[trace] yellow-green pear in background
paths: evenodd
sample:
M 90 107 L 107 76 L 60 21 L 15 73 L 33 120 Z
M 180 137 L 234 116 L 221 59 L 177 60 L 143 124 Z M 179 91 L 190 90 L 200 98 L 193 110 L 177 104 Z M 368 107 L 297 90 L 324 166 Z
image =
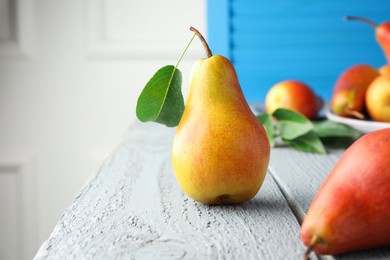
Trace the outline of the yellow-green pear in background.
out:
M 195 29 L 191 28 L 201 40 L 208 54 L 208 58 L 201 59 L 194 64 L 191 74 L 189 90 L 186 104 L 183 115 L 175 133 L 172 151 L 172 162 L 177 180 L 185 193 L 195 200 L 204 204 L 232 204 L 245 202 L 253 198 L 259 190 L 264 180 L 268 167 L 270 155 L 270 145 L 265 130 L 254 115 L 244 97 L 233 64 L 226 58 L 219 55 L 213 55 L 201 34 Z

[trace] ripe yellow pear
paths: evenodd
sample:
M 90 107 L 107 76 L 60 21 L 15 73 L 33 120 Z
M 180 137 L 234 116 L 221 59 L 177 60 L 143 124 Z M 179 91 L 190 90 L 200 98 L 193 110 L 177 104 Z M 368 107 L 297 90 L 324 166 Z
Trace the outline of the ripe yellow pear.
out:
M 383 65 L 383 66 L 379 68 L 379 73 L 382 75 L 390 75 L 390 64 L 387 64 Z
M 185 110 L 175 133 L 172 151 L 172 162 L 177 180 L 185 193 L 195 200 L 204 204 L 229 204 L 242 203 L 253 198 L 261 187 L 267 171 L 270 155 L 270 146 L 265 130 L 253 114 L 242 93 L 234 67 L 228 59 L 219 55 L 212 55 L 204 39 L 196 29 L 191 28 L 201 39 L 208 53 L 208 58 L 197 61 L 192 70 L 190 80 L 190 85 Z
M 370 84 L 368 88 L 365 96 L 366 108 L 368 113 L 373 120 L 377 121 L 386 122 L 390 122 L 390 74 L 383 74 L 378 77 Z

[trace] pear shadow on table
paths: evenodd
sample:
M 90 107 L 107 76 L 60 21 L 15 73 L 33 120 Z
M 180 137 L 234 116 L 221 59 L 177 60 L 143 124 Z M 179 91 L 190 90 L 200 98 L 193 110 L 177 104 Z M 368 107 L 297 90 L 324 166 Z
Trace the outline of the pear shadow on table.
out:
M 249 211 L 253 210 L 257 211 L 261 210 L 262 211 L 268 211 L 272 213 L 283 211 L 287 211 L 285 210 L 290 208 L 289 207 L 287 203 L 284 199 L 271 196 L 263 196 L 260 194 L 249 201 L 243 204 L 241 204 L 242 209 L 245 210 Z
M 201 205 L 199 202 L 199 206 L 203 206 L 216 211 L 238 211 L 236 210 L 251 212 L 256 213 L 254 212 L 261 213 L 268 213 L 272 215 L 277 214 L 282 214 L 282 213 L 286 214 L 286 211 L 290 211 L 289 207 L 287 203 L 283 198 L 279 198 L 274 196 L 269 196 L 269 194 L 263 195 L 259 194 L 249 201 L 239 204 L 215 205 Z

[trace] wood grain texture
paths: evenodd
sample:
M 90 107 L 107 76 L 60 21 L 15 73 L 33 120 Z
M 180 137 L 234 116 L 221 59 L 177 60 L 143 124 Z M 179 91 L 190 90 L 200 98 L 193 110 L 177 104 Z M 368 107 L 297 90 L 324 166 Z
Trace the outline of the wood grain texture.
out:
M 301 152 L 286 147 L 282 148 L 273 148 L 271 155 L 271 160 L 269 168 L 270 173 L 276 181 L 281 190 L 300 223 L 302 222 L 316 193 L 321 185 L 342 155 L 345 150 L 330 150 L 328 154 L 324 155 Z M 332 257 L 330 256 L 324 256 L 321 258 L 330 259 L 390 259 L 390 248 L 384 248 L 375 250 L 368 250 L 356 253 L 350 253 Z
M 261 190 L 253 200 L 242 205 L 230 206 L 205 206 L 193 201 L 184 195 L 176 182 L 170 160 L 170 152 L 174 130 L 151 123 L 137 125 L 131 128 L 125 142 L 120 146 L 104 164 L 96 177 L 88 182 L 62 217 L 49 238 L 42 245 L 34 259 L 246 259 L 301 259 L 304 249 L 299 239 L 299 225 L 293 213 L 272 177 L 268 174 Z
M 272 149 L 269 170 L 285 195 L 300 222 L 302 221 L 312 201 L 320 186 L 343 152 L 343 150 L 334 150 L 327 154 L 318 154 L 302 152 L 286 147 L 280 147 Z

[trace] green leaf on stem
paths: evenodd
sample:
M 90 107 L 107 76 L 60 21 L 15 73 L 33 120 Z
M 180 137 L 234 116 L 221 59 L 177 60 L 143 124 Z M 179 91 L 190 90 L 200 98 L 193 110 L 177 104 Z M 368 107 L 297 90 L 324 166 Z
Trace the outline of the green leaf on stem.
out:
M 136 110 L 136 114 L 139 120 L 143 122 L 152 121 L 164 124 L 169 127 L 177 126 L 180 120 L 184 110 L 184 99 L 181 91 L 182 77 L 181 73 L 174 65 L 168 65 L 158 70 L 148 82 L 138 98 Z
M 266 131 L 270 144 L 271 148 L 275 146 L 275 135 L 273 122 L 272 117 L 271 115 L 265 112 L 261 114 L 256 116 L 260 123 L 262 124 Z
M 276 110 L 272 115 L 276 118 L 280 128 L 280 134 L 283 140 L 293 140 L 297 138 L 306 134 L 313 129 L 313 125 L 312 125 L 311 121 L 302 115 L 291 110 L 281 108 Z
M 196 35 L 196 32 L 193 35 L 180 56 L 175 66 L 171 65 L 168 65 L 158 70 L 148 82 L 141 93 L 137 101 L 136 114 L 139 120 L 143 122 L 152 121 L 163 124 L 169 127 L 173 127 L 178 125 L 184 111 L 184 99 L 181 90 L 182 78 L 182 74 L 177 68 L 191 43 Z

